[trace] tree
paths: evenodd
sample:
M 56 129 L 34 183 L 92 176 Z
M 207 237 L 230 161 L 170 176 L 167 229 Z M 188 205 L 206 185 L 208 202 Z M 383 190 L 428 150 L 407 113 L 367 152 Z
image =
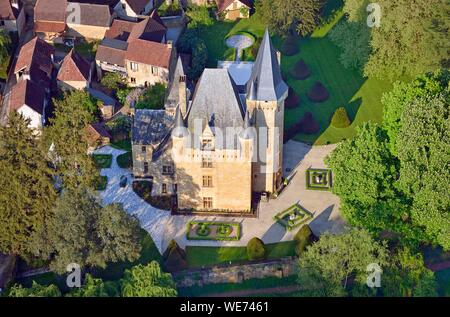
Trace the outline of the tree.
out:
M 437 285 L 433 272 L 425 267 L 422 255 L 419 253 L 413 254 L 409 248 L 403 247 L 397 251 L 383 274 L 382 283 L 382 291 L 384 296 L 394 297 L 429 296 L 437 296 Z
M 102 77 L 101 82 L 101 84 L 105 87 L 116 91 L 120 88 L 122 88 L 126 83 L 124 77 L 118 73 L 114 72 L 108 72 Z
M 302 289 L 301 295 L 308 296 L 345 296 L 348 291 L 349 280 L 354 277 L 354 283 L 359 284 L 365 283 L 367 278 L 367 266 L 372 263 L 376 263 L 381 267 L 386 264 L 387 255 L 386 246 L 382 243 L 373 240 L 367 231 L 360 229 L 353 229 L 345 233 L 338 235 L 334 235 L 327 233 L 322 235 L 319 241 L 310 246 L 299 259 L 299 265 L 298 282 Z
M 162 109 L 164 106 L 164 102 L 166 89 L 165 85 L 160 83 L 156 83 L 156 84 L 147 88 L 139 98 L 138 102 L 135 104 L 136 109 Z
M 76 288 L 65 296 L 72 297 L 118 297 L 119 295 L 118 285 L 114 282 L 109 281 L 105 283 L 102 279 L 96 278 L 89 274 L 86 274 L 82 288 Z
M 158 262 L 153 261 L 146 265 L 137 265 L 130 269 L 125 271 L 124 276 L 121 280 L 122 297 L 176 297 L 177 293 L 176 286 L 170 274 L 162 272 Z
M 382 98 L 383 108 L 383 128 L 388 132 L 390 148 L 393 154 L 397 155 L 396 145 L 397 135 L 401 127 L 401 116 L 405 108 L 407 108 L 414 100 L 428 96 L 435 96 L 446 91 L 449 92 L 450 72 L 444 68 L 435 72 L 429 72 L 423 75 L 418 76 L 416 79 L 410 82 L 395 82 L 392 90 L 384 94 Z
M 11 39 L 9 35 L 4 29 L 0 29 L 0 65 L 2 65 L 8 60 L 10 55 L 10 51 Z
M 25 255 L 28 251 L 28 246 L 31 234 L 44 225 L 45 220 L 51 216 L 51 206 L 56 198 L 56 194 L 53 186 L 52 171 L 47 165 L 46 156 L 41 143 L 36 137 L 33 130 L 28 127 L 29 121 L 16 112 L 11 112 L 9 116 L 8 125 L 0 127 L 0 233 L 0 251 L 7 254 Z
M 439 244 L 446 250 L 450 250 L 450 194 L 450 171 L 448 167 L 450 160 L 450 125 L 449 114 L 450 94 L 443 94 L 415 100 L 403 110 L 396 146 L 401 164 L 399 184 L 403 191 L 413 200 L 412 207 L 412 222 L 416 225 L 423 228 L 430 241 Z
M 57 201 L 53 210 L 54 215 L 39 232 L 35 233 L 35 239 L 38 243 L 34 250 L 36 254 L 51 259 L 50 268 L 59 273 L 64 273 L 68 264 L 76 263 L 82 267 L 91 266 L 106 267 L 107 262 L 115 262 L 128 260 L 133 261 L 137 259 L 140 253 L 139 236 L 139 223 L 137 219 L 129 215 L 118 205 L 109 205 L 102 207 L 96 196 L 89 190 L 84 188 L 66 190 Z
M 92 159 L 87 153 L 88 143 L 86 131 L 86 127 L 93 119 L 92 113 L 88 110 L 89 98 L 86 92 L 80 91 L 65 95 L 65 99 L 55 100 L 55 117 L 50 119 L 51 125 L 44 130 L 44 139 L 48 149 L 52 149 L 51 153 L 53 164 L 64 188 L 70 189 L 75 188 L 81 185 L 93 188 L 98 172 Z
M 188 8 L 188 9 L 186 13 L 189 18 L 189 22 L 188 27 L 191 28 L 195 28 L 206 27 L 210 26 L 214 24 L 214 21 L 211 15 L 208 7 L 204 5 L 202 6 L 191 4 Z
M 256 237 L 254 237 L 248 242 L 247 247 L 247 256 L 250 261 L 255 260 L 261 260 L 266 258 L 267 253 L 266 248 L 262 240 Z
M 175 240 L 171 240 L 166 250 L 163 255 L 164 266 L 165 270 L 170 272 L 183 270 L 188 267 L 187 262 L 186 256 L 186 252 L 181 248 L 179 246 Z
M 13 285 L 7 292 L 7 297 L 62 297 L 61 293 L 58 287 L 53 284 L 46 286 L 41 285 L 33 281 L 31 288 L 24 288 L 22 285 L 18 284 Z
M 260 15 L 262 20 L 269 24 L 269 27 L 277 33 L 282 35 L 288 32 L 296 32 L 301 35 L 304 36 L 312 32 L 319 23 L 320 19 L 320 13 L 323 3 L 322 1 L 312 0 L 257 0 L 255 3 L 256 12 Z

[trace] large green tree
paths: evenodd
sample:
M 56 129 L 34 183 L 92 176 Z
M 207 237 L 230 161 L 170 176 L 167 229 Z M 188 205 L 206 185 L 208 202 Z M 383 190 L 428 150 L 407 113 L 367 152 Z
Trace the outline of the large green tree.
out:
M 400 160 L 400 175 L 399 184 L 406 194 L 412 198 L 412 220 L 415 225 L 422 227 L 431 241 L 440 245 L 446 250 L 450 250 L 450 172 L 449 168 L 450 158 L 450 123 L 449 114 L 450 96 L 446 94 L 432 96 L 416 100 L 406 107 L 402 114 L 401 121 L 401 126 L 396 140 L 397 144 L 398 156 Z
M 0 29 L 0 65 L 4 65 L 5 61 L 9 60 L 10 53 L 11 39 L 9 35 L 4 29 Z
M 269 25 L 270 29 L 280 34 L 286 34 L 286 32 L 294 31 L 303 36 L 310 34 L 320 22 L 320 12 L 324 1 L 310 0 L 257 0 L 255 3 L 256 12 L 260 15 L 262 20 Z
M 368 275 L 367 269 L 370 264 L 374 263 L 382 267 L 387 264 L 387 250 L 384 244 L 374 241 L 367 231 L 359 229 L 353 229 L 345 233 L 339 235 L 335 235 L 327 233 L 321 236 L 320 240 L 307 248 L 299 260 L 299 265 L 298 282 L 302 290 L 300 295 L 307 296 L 318 296 L 322 297 L 337 296 L 344 296 L 348 293 L 350 279 L 354 279 L 354 283 L 362 285 L 366 283 Z
M 93 121 L 93 114 L 89 109 L 91 104 L 89 95 L 85 92 L 74 92 L 65 95 L 63 99 L 54 99 L 55 109 L 54 118 L 50 118 L 51 125 L 44 130 L 44 139 L 50 151 L 50 156 L 58 175 L 62 182 L 63 187 L 68 189 L 75 188 L 81 185 L 93 187 L 98 176 L 98 172 L 92 159 L 87 153 L 88 143 L 86 131 L 87 125 Z
M 22 285 L 18 284 L 13 285 L 7 292 L 7 297 L 62 297 L 61 293 L 57 286 L 53 284 L 46 286 L 41 285 L 33 281 L 31 288 L 24 288 Z
M 118 287 L 117 282 L 109 281 L 105 282 L 99 278 L 95 278 L 89 274 L 85 274 L 84 282 L 81 288 L 77 288 L 73 290 L 65 296 L 72 297 L 118 297 L 119 295 Z
M 133 261 L 139 257 L 140 250 L 139 237 L 139 223 L 136 218 L 127 214 L 120 205 L 108 205 L 103 207 L 94 193 L 86 188 L 80 188 L 71 190 L 65 190 L 57 201 L 53 210 L 54 215 L 39 232 L 35 233 L 36 244 L 34 250 L 35 254 L 51 260 L 50 268 L 59 273 L 66 272 L 66 266 L 74 262 L 83 268 L 95 266 L 104 268 L 108 262 L 115 262 L 128 260 Z
M 0 252 L 24 255 L 27 251 L 31 234 L 44 225 L 45 220 L 51 216 L 51 207 L 56 198 L 56 194 L 53 186 L 52 171 L 47 165 L 46 156 L 42 146 L 34 131 L 28 127 L 29 120 L 24 119 L 20 114 L 13 112 L 9 115 L 8 125 L 0 127 L 0 233 Z
M 121 281 L 122 297 L 176 297 L 177 295 L 176 285 L 169 273 L 164 273 L 157 262 L 153 261 L 146 265 L 139 265 L 135 266 L 130 270 L 126 270 L 123 278 Z

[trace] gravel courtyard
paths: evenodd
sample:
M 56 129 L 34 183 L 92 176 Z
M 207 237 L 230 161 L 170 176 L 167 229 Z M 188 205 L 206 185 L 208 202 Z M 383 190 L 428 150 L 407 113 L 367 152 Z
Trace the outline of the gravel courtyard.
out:
M 149 232 L 160 252 L 164 251 L 171 239 L 175 239 L 182 248 L 187 245 L 206 246 L 245 246 L 252 237 L 259 237 L 266 243 L 272 243 L 292 240 L 297 230 L 288 232 L 272 219 L 275 214 L 298 202 L 314 215 L 310 225 L 314 233 L 319 235 L 327 231 L 335 233 L 343 231 L 345 227 L 345 222 L 339 214 L 339 198 L 329 192 L 306 190 L 305 170 L 311 167 L 318 168 L 325 167 L 323 160 L 335 147 L 335 145 L 319 146 L 312 147 L 305 144 L 293 141 L 289 141 L 284 148 L 284 160 L 285 176 L 291 175 L 292 179 L 289 185 L 277 198 L 266 203 L 261 203 L 258 218 L 186 216 L 171 216 L 169 211 L 160 210 L 149 205 L 134 193 L 131 187 L 131 171 L 118 167 L 116 159 L 123 151 L 107 146 L 96 150 L 95 154 L 112 154 L 114 158 L 110 169 L 102 169 L 101 174 L 108 177 L 108 184 L 105 191 L 99 192 L 104 204 L 117 203 L 122 203 L 127 212 L 137 216 L 141 223 L 142 228 Z M 187 222 L 194 220 L 207 220 L 239 222 L 242 227 L 242 238 L 238 241 L 198 241 L 187 240 L 185 234 Z M 124 174 L 128 175 L 129 182 L 127 187 L 122 189 L 119 185 L 120 177 Z

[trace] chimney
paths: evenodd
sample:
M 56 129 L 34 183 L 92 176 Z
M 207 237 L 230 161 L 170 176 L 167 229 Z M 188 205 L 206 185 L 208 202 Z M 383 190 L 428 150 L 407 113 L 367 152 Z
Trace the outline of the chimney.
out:
M 165 45 L 169 46 L 167 47 L 171 49 L 173 48 L 173 41 L 170 40 L 166 42 L 168 43 Z
M 183 116 L 184 117 L 186 116 L 187 110 L 187 89 L 186 76 L 184 75 L 179 77 L 179 99 L 180 109 Z

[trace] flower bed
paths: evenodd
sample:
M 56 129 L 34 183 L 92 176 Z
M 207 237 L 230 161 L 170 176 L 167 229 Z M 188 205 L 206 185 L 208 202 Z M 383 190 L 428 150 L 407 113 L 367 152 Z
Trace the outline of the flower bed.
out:
M 192 221 L 188 223 L 187 228 L 186 238 L 189 240 L 205 240 L 228 241 L 235 241 L 240 240 L 241 234 L 241 228 L 239 223 L 217 222 L 212 222 Z
M 274 216 L 274 220 L 275 220 L 283 226 L 289 231 L 293 230 L 311 219 L 312 219 L 312 215 L 307 210 L 302 207 L 298 203 L 293 205 L 287 209 L 281 212 Z
M 321 190 L 328 191 L 331 189 L 332 185 L 332 175 L 331 170 L 327 169 L 308 169 L 306 172 L 306 185 L 307 189 L 312 190 Z

